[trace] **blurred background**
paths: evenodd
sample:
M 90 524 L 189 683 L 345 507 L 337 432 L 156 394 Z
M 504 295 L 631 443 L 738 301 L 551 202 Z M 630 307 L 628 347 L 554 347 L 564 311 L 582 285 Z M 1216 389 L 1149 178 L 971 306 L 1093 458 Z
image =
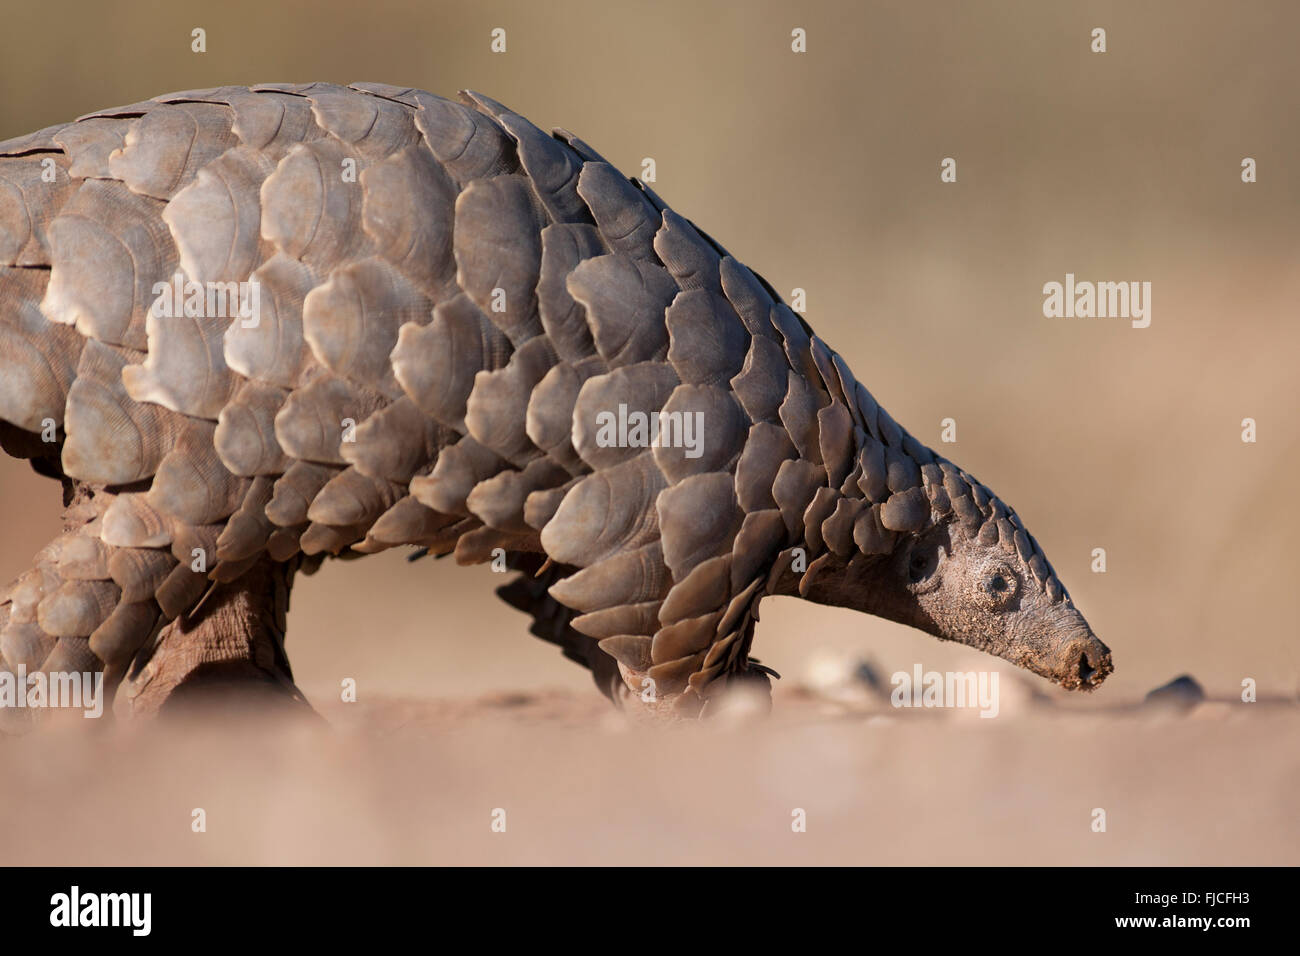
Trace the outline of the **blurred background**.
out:
M 451 95 L 464 86 L 486 92 L 545 127 L 568 127 L 629 174 L 653 157 L 659 193 L 782 291 L 806 289 L 809 321 L 902 424 L 995 489 L 1024 517 L 1095 630 L 1112 648 L 1118 670 L 1092 704 L 1130 700 L 1179 673 L 1192 672 L 1212 694 L 1236 695 L 1244 677 L 1257 679 L 1262 697 L 1298 694 L 1296 474 L 1300 471 L 1296 362 L 1300 349 L 1300 60 L 1293 54 L 1300 9 L 1288 2 L 1009 3 L 690 2 L 249 2 L 177 3 L 76 4 L 65 14 L 34 4 L 7 8 L 0 51 L 0 139 L 171 90 L 271 81 L 382 81 Z M 355 677 L 363 694 L 457 696 L 493 689 L 588 688 L 588 676 L 526 633 L 526 619 L 494 599 L 490 571 L 388 554 L 330 566 L 295 587 L 288 650 L 307 694 L 334 695 L 342 677 Z M 993 660 L 864 615 L 780 598 L 764 605 L 755 654 L 784 673 L 798 675 L 815 652 L 870 657 L 883 670 L 990 668 Z M 57 528 L 58 490 L 17 461 L 0 461 L 0 579 L 18 575 Z M 1152 325 L 1134 330 L 1125 319 L 1045 319 L 1042 286 L 1070 272 L 1081 279 L 1152 283 Z M 958 443 L 939 445 L 942 419 L 956 419 Z M 940 161 L 956 159 L 958 182 L 940 183 Z M 1242 158 L 1257 160 L 1258 183 L 1241 183 Z M 1107 53 L 1090 52 L 1092 28 L 1107 30 Z M 1258 421 L 1258 443 L 1241 442 L 1241 420 Z M 193 28 L 207 30 L 207 53 L 190 52 Z M 507 52 L 490 52 L 490 31 L 505 28 Z M 1093 548 L 1106 549 L 1107 573 L 1091 572 Z M 792 29 L 806 30 L 807 53 L 791 52 Z

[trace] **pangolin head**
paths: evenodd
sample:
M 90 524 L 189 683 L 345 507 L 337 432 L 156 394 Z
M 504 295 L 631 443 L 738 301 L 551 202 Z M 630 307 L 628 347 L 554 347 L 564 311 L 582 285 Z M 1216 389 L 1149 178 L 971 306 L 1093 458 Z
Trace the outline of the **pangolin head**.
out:
M 931 514 L 916 531 L 894 532 L 877 528 L 890 546 L 857 553 L 833 571 L 819 574 L 800 587 L 803 596 L 820 603 L 853 607 L 995 655 L 1072 690 L 1094 690 L 1114 670 L 1109 648 L 1096 637 L 1015 513 L 968 475 L 942 461 L 943 481 L 925 482 Z

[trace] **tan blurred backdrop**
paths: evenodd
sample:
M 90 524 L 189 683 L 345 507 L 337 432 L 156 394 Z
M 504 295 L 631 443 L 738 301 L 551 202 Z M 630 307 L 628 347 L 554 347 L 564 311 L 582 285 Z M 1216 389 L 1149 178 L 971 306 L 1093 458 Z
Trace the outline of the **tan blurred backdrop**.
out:
M 1090 3 L 1078 10 L 1040 3 L 674 2 L 179 2 L 25 5 L 4 10 L 0 56 L 0 140 L 96 110 L 173 90 L 268 81 L 384 81 L 451 95 L 464 86 L 484 91 L 545 127 L 565 125 L 630 174 L 653 156 L 659 194 L 786 294 L 806 288 L 809 320 L 901 423 L 936 446 L 942 418 L 956 419 L 959 441 L 940 450 L 990 485 L 1022 514 L 1085 614 L 1114 651 L 1118 671 L 1099 698 L 1128 699 L 1183 671 L 1225 695 L 1253 676 L 1264 694 L 1295 695 L 1300 681 L 1296 595 L 1300 442 L 1295 413 L 1300 278 L 1300 86 L 1294 46 L 1300 11 L 1295 3 Z M 322 694 L 350 675 L 365 693 L 471 694 L 489 688 L 586 685 L 587 676 L 526 633 L 526 620 L 492 597 L 493 574 L 390 554 L 329 566 L 295 588 L 288 647 L 301 685 Z M 755 653 L 780 670 L 797 673 L 817 647 L 870 656 L 886 668 L 985 666 L 991 661 L 873 618 L 784 599 L 764 605 Z M 0 579 L 13 578 L 57 528 L 58 488 L 8 459 L 0 463 Z M 1139 331 L 1120 319 L 1044 319 L 1042 286 L 1070 272 L 1082 279 L 1152 282 L 1152 326 Z M 1108 53 L 1089 52 L 1091 28 L 1107 29 Z M 940 183 L 940 160 L 957 159 L 958 182 Z M 1109 572 L 1091 573 L 1091 549 L 1106 548 Z M 1257 159 L 1259 182 L 1241 183 L 1240 161 Z M 1258 443 L 1242 444 L 1242 418 L 1258 420 Z M 507 30 L 507 53 L 489 52 L 492 28 Z M 207 30 L 207 53 L 189 52 L 194 27 Z M 807 30 L 807 54 L 790 52 L 793 28 Z

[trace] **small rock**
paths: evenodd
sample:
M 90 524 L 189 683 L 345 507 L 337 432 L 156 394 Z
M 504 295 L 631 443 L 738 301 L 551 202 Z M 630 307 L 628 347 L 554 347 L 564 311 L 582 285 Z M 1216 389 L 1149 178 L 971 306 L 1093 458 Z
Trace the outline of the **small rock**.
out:
M 877 670 L 870 662 L 839 653 L 826 651 L 814 654 L 806 666 L 803 676 L 803 686 L 817 699 L 826 703 L 857 708 L 873 706 L 889 699 L 889 691 Z
M 856 666 L 853 676 L 855 681 L 868 687 L 875 695 L 887 697 L 889 692 L 885 686 L 883 678 L 870 661 L 862 660 Z
M 1205 699 L 1205 692 L 1199 683 L 1189 675 L 1182 675 L 1166 684 L 1151 691 L 1145 697 L 1144 706 L 1153 706 L 1170 707 L 1182 711 L 1191 709 Z

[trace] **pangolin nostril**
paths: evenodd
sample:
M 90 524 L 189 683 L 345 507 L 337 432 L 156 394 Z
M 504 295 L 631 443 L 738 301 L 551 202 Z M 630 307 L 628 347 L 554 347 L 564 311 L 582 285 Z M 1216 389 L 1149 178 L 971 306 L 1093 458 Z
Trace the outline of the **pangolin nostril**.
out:
M 1085 684 L 1089 683 L 1092 676 L 1096 673 L 1096 669 L 1092 667 L 1088 660 L 1086 652 L 1081 652 L 1077 666 L 1077 672 L 1081 682 Z

